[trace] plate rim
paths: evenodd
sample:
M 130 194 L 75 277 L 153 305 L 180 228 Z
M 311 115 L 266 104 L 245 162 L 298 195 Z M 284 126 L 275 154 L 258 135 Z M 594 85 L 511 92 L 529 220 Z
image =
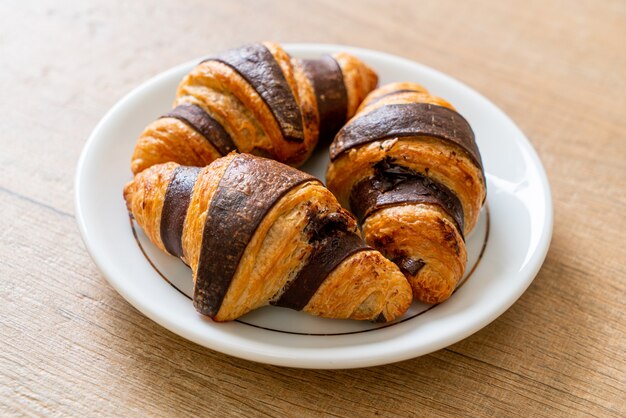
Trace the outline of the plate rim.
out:
M 551 189 L 545 169 L 536 151 L 526 136 L 517 125 L 505 112 L 479 92 L 461 81 L 438 70 L 404 57 L 370 49 L 334 44 L 310 43 L 285 43 L 281 45 L 287 50 L 296 50 L 300 53 L 336 50 L 342 50 L 353 54 L 373 57 L 389 63 L 400 62 L 406 65 L 418 67 L 444 80 L 448 83 L 469 91 L 487 103 L 520 133 L 515 140 L 527 153 L 534 165 L 544 192 L 545 211 L 545 226 L 537 243 L 536 249 L 526 264 L 532 266 L 524 275 L 524 280 L 509 297 L 494 303 L 488 313 L 456 333 L 452 333 L 438 340 L 438 344 L 423 351 L 408 349 L 400 349 L 390 353 L 379 353 L 371 357 L 332 359 L 306 357 L 277 355 L 266 350 L 258 350 L 237 346 L 237 342 L 224 343 L 204 338 L 196 332 L 192 332 L 169 319 L 167 315 L 149 309 L 141 300 L 121 286 L 121 282 L 101 258 L 94 244 L 91 240 L 81 204 L 82 174 L 85 168 L 90 148 L 97 142 L 100 133 L 118 111 L 137 94 L 160 83 L 175 73 L 200 61 L 202 57 L 179 64 L 151 77 L 129 91 L 112 106 L 99 121 L 84 144 L 78 162 L 74 180 L 74 202 L 75 216 L 81 237 L 92 259 L 109 284 L 129 303 L 150 319 L 172 332 L 209 349 L 248 360 L 281 366 L 304 368 L 331 369 L 365 367 L 392 363 L 424 355 L 443 348 L 468 337 L 495 320 L 514 304 L 531 284 L 542 266 L 549 249 L 553 233 L 554 215 Z

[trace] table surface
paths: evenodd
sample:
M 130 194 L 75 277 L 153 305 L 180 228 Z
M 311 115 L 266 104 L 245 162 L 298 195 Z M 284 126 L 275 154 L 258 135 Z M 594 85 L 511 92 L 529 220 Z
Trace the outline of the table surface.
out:
M 484 1 L 312 2 L 136 1 L 50 2 L 25 0 L 0 4 L 0 290 L 0 414 L 143 415 L 323 415 L 626 416 L 626 244 L 622 234 L 626 226 L 626 1 Z M 321 42 L 354 45 L 402 55 L 452 75 L 486 95 L 514 119 L 536 147 L 550 177 L 555 209 L 554 237 L 544 266 L 526 293 L 506 313 L 475 335 L 433 354 L 391 365 L 346 371 L 319 371 L 282 368 L 244 361 L 200 347 L 160 327 L 134 309 L 108 285 L 91 260 L 81 240 L 73 214 L 73 180 L 78 156 L 91 130 L 110 107 L 137 84 L 178 63 L 250 41 L 267 39 L 289 42 Z

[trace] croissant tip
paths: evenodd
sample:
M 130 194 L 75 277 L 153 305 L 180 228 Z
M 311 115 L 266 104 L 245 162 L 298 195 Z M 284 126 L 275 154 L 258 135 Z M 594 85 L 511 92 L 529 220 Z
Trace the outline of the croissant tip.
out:
M 132 195 L 134 194 L 136 185 L 134 180 L 129 181 L 124 187 L 123 192 L 123 196 L 128 212 L 132 214 Z

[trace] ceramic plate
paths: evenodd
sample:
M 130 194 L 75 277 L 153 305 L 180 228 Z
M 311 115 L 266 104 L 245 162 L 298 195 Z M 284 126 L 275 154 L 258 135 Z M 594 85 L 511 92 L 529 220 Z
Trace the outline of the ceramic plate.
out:
M 135 307 L 162 326 L 192 341 L 218 351 L 250 360 L 278 365 L 308 368 L 347 368 L 379 365 L 423 355 L 450 345 L 470 335 L 494 320 L 517 300 L 535 277 L 546 255 L 552 232 L 553 213 L 549 185 L 539 158 L 522 132 L 499 108 L 471 88 L 444 74 L 406 59 L 374 51 L 342 46 L 311 44 L 292 44 L 285 47 L 293 56 L 311 58 L 344 50 L 359 57 L 379 72 L 381 85 L 392 81 L 411 81 L 421 83 L 434 94 L 451 102 L 470 123 L 475 132 L 486 172 L 488 196 L 477 227 L 467 238 L 469 261 L 465 276 L 450 299 L 439 305 L 431 306 L 415 302 L 407 314 L 395 322 L 383 325 L 356 321 L 323 319 L 278 307 L 264 307 L 230 323 L 214 323 L 196 313 L 189 298 L 192 290 L 191 271 L 175 258 L 162 253 L 151 244 L 138 226 L 130 221 L 122 196 L 123 185 L 131 179 L 129 164 L 136 139 L 145 126 L 170 108 L 179 81 L 200 59 L 176 67 L 151 79 L 128 94 L 105 115 L 88 139 L 78 165 L 75 188 L 76 216 L 82 236 L 93 259 L 114 288 Z M 328 149 L 319 149 L 303 168 L 323 180 L 328 158 Z

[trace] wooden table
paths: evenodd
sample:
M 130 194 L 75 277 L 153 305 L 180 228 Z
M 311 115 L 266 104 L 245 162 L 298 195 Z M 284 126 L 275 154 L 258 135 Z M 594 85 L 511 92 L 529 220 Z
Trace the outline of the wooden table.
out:
M 301 2 L 120 1 L 54 2 L 24 0 L 0 4 L 0 414 L 125 415 L 323 415 L 615 416 L 626 415 L 626 126 L 626 3 L 622 1 L 412 1 L 388 3 L 347 1 Z M 79 236 L 73 214 L 73 180 L 78 156 L 88 135 L 107 109 L 137 84 L 178 63 L 253 40 L 350 44 L 402 55 L 448 73 L 484 93 L 515 120 L 537 148 L 551 180 L 556 218 L 552 245 L 543 268 L 524 296 L 500 318 L 468 339 L 427 356 L 382 367 L 341 371 L 312 371 L 266 366 L 222 355 L 184 340 L 142 316 L 109 286 L 93 264 Z

